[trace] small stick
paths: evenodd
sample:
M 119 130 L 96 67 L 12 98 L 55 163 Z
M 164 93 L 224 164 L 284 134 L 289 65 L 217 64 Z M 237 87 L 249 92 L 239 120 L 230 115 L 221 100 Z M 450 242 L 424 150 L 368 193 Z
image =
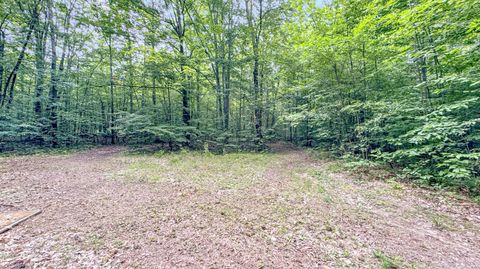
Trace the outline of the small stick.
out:
M 33 213 L 22 218 L 14 222 L 9 225 L 5 226 L 4 228 L 0 229 L 0 234 L 1 234 L 8 231 L 14 227 L 30 218 L 35 216 L 41 213 L 42 211 L 40 210 L 38 210 Z

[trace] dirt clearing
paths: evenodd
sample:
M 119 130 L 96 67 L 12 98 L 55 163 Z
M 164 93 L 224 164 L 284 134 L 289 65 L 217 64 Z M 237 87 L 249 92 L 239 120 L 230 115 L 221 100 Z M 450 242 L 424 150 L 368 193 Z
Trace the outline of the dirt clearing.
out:
M 105 147 L 68 155 L 42 155 L 0 158 L 0 212 L 41 209 L 41 214 L 0 235 L 0 268 L 170 268 L 174 267 L 217 268 L 392 268 L 477 268 L 480 263 L 480 207 L 466 201 L 396 183 L 360 180 L 329 168 L 329 163 L 313 160 L 303 151 L 283 145 L 276 145 L 273 153 L 236 153 L 221 155 L 186 153 L 143 155 L 129 155 L 120 147 Z

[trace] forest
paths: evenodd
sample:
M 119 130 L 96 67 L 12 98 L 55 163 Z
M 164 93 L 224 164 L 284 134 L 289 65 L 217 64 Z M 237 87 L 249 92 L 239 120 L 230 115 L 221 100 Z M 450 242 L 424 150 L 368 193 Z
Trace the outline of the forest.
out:
M 477 268 L 480 260 L 480 50 L 480 0 L 0 0 L 0 268 L 449 268 Z
M 286 140 L 302 146 L 322 148 L 337 155 L 383 163 L 422 183 L 454 188 L 476 195 L 480 194 L 480 153 L 479 149 L 480 93 L 480 3 L 476 0 L 413 0 L 409 1 L 359 0 L 310 1 L 306 0 L 269 0 L 245 1 L 223 0 L 131 0 L 92 1 L 88 0 L 3 0 L 0 6 L 0 152 L 33 147 L 66 147 L 89 144 L 138 144 L 163 143 L 173 149 L 184 147 L 196 148 L 213 147 L 217 150 L 228 151 L 262 148 L 265 142 L 274 139 Z

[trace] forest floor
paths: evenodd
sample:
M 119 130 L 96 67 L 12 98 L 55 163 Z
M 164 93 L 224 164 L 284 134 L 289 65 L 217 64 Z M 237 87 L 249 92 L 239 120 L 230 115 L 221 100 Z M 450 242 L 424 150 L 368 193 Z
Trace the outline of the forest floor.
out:
M 304 151 L 285 144 L 275 144 L 271 153 L 237 153 L 218 155 L 193 152 L 146 154 L 130 154 L 123 147 L 103 147 L 66 155 L 37 155 L 0 158 L 0 212 L 42 209 L 41 213 L 0 236 L 0 268 L 170 268 L 174 267 L 217 268 L 477 268 L 480 263 L 480 206 L 462 199 L 400 183 L 360 179 L 354 175 L 335 169 L 335 162 L 315 159 Z

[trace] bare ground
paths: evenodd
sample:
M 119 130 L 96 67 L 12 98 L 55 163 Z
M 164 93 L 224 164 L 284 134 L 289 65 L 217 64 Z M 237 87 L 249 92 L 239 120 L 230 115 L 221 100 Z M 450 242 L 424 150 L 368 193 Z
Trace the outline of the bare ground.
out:
M 326 161 L 316 161 L 303 151 L 278 143 L 271 154 L 229 154 L 222 156 L 194 153 L 155 155 L 125 155 L 122 147 L 105 147 L 68 155 L 42 155 L 0 158 L 0 212 L 42 209 L 43 213 L 5 233 L 0 235 L 0 268 L 170 268 L 174 267 L 213 268 L 376 268 L 391 266 L 417 268 L 477 268 L 480 264 L 480 207 L 464 200 L 398 183 L 362 180 L 329 169 L 330 163 Z

